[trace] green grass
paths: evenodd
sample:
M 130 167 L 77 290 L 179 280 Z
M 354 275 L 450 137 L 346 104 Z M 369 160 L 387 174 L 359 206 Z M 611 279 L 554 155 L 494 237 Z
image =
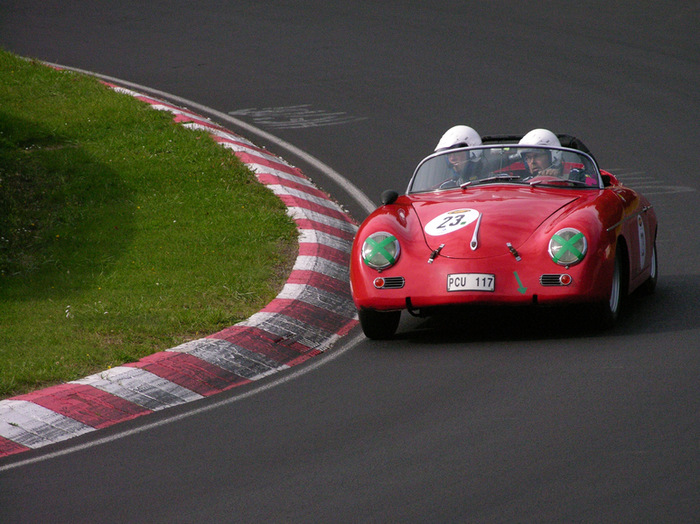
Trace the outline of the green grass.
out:
M 218 145 L 205 134 L 188 130 L 173 122 L 170 113 L 156 111 L 129 96 L 115 93 L 94 79 L 22 59 L 0 50 L 0 399 L 52 384 L 78 378 L 215 332 L 249 317 L 278 294 L 295 260 L 297 231 L 281 202 L 258 182 L 231 152 Z

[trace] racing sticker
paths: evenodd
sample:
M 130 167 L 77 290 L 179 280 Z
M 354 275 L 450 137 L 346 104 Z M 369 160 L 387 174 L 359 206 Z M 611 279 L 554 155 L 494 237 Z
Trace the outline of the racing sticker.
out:
M 646 255 L 646 236 L 644 224 L 641 215 L 638 215 L 637 218 L 638 231 L 639 241 L 640 263 L 640 267 L 644 267 L 645 263 Z
M 435 236 L 439 236 L 456 231 L 476 221 L 480 214 L 477 210 L 471 209 L 455 209 L 442 214 L 431 220 L 425 227 L 425 232 L 430 235 Z

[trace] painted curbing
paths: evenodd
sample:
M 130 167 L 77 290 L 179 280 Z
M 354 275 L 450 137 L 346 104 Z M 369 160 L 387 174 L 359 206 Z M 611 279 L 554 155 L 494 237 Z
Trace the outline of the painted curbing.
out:
M 175 121 L 191 129 L 206 130 L 212 139 L 231 151 L 252 170 L 258 180 L 276 194 L 286 206 L 299 231 L 299 253 L 287 282 L 278 296 L 259 312 L 242 322 L 211 335 L 78 380 L 0 401 L 0 457 L 35 449 L 171 407 L 216 394 L 259 379 L 301 363 L 325 351 L 357 325 L 357 315 L 350 295 L 348 265 L 351 245 L 357 226 L 344 211 L 295 167 L 249 141 L 197 114 L 169 103 L 108 82 L 103 82 L 116 91 L 133 96 L 154 108 L 172 113 Z

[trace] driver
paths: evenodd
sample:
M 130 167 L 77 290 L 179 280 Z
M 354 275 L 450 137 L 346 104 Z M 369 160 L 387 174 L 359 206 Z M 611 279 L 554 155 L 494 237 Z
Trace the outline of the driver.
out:
M 477 179 L 482 171 L 481 160 L 481 150 L 475 151 L 458 151 L 450 153 L 446 157 L 451 174 L 451 178 L 442 184 L 441 187 L 448 187 L 444 185 L 456 186 L 467 181 Z M 477 131 L 470 127 L 465 125 L 457 125 L 447 130 L 443 135 L 435 148 L 435 152 L 462 147 L 470 147 L 482 145 L 482 141 L 480 136 Z
M 524 180 L 540 176 L 548 176 L 561 177 L 563 170 L 561 159 L 561 152 L 544 149 L 535 149 L 519 148 L 519 152 L 522 160 L 528 173 Z M 530 131 L 519 141 L 519 145 L 524 146 L 538 146 L 561 147 L 560 141 L 553 132 L 545 129 L 538 128 Z

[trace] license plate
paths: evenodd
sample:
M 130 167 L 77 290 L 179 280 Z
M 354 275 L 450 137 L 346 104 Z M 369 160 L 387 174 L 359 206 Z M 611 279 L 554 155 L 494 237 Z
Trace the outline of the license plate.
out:
M 463 274 L 450 274 L 447 278 L 447 292 L 458 291 L 494 291 L 495 285 L 495 276 L 492 274 L 467 273 Z

